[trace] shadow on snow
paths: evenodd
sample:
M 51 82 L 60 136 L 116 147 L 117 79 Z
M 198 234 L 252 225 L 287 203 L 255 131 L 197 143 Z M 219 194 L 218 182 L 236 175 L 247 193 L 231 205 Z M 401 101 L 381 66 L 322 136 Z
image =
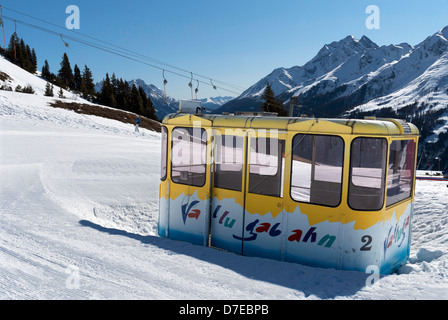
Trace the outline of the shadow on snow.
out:
M 86 220 L 82 220 L 78 223 L 85 227 L 89 227 L 102 232 L 112 235 L 122 236 L 136 240 L 146 245 L 152 245 L 171 252 L 184 255 L 223 267 L 238 273 L 243 276 L 254 280 L 261 281 L 289 288 L 303 293 L 306 297 L 313 296 L 320 299 L 332 299 L 338 297 L 350 297 L 366 286 L 366 279 L 370 275 L 362 272 L 346 271 L 310 267 L 293 263 L 284 262 L 261 258 L 241 256 L 231 253 L 210 248 L 193 245 L 189 243 L 162 238 L 155 236 L 144 236 L 113 228 L 107 228 Z M 255 287 L 253 291 L 258 291 Z

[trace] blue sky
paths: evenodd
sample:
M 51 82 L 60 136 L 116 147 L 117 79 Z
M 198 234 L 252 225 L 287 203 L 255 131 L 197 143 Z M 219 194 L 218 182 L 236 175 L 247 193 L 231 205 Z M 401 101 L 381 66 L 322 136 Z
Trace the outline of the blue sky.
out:
M 4 6 L 4 15 L 67 34 L 71 33 L 18 14 L 7 9 L 13 9 L 64 27 L 68 16 L 65 12 L 67 5 L 77 5 L 80 10 L 80 32 L 198 74 L 247 88 L 278 67 L 289 67 L 306 64 L 325 44 L 352 35 L 360 39 L 364 34 L 379 45 L 397 44 L 404 42 L 416 45 L 448 24 L 448 0 L 415 1 L 363 0 L 269 0 L 228 0 L 224 1 L 202 0 L 181 1 L 177 0 L 131 0 L 127 1 L 109 0 L 49 0 L 43 1 L 21 0 L 2 0 L 0 4 Z M 72 65 L 87 66 L 92 70 L 96 81 L 103 80 L 107 71 L 127 80 L 140 78 L 163 89 L 162 71 L 74 42 L 67 41 L 71 47 L 66 48 L 60 38 L 19 24 L 17 34 L 36 50 L 40 69 L 45 59 L 49 60 L 51 72 L 57 72 L 63 53 L 67 52 Z M 191 93 L 187 79 L 167 72 L 167 94 L 177 99 L 190 99 Z M 366 7 L 375 4 L 380 10 L 380 29 L 366 29 Z M 215 90 L 204 84 L 200 84 L 198 98 L 222 95 L 237 95 L 225 90 L 225 86 L 215 83 L 222 88 Z M 15 24 L 5 20 L 5 30 L 7 41 L 13 32 Z

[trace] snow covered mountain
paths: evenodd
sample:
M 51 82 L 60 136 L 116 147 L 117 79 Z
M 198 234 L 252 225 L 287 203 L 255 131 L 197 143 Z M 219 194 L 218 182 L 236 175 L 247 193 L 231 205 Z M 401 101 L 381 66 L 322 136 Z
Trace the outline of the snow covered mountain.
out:
M 212 112 L 214 111 L 226 103 L 234 99 L 234 97 L 228 96 L 221 96 L 217 97 L 213 97 L 202 99 L 200 99 L 202 107 L 206 107 L 205 108 L 207 112 Z
M 263 101 L 261 96 L 269 83 L 279 101 L 283 101 L 288 110 L 291 98 L 295 98 L 297 104 L 301 105 L 301 113 L 318 117 L 358 117 L 368 115 L 381 115 L 385 117 L 396 117 L 411 120 L 419 127 L 422 135 L 421 146 L 430 155 L 422 164 L 434 165 L 434 159 L 443 158 L 442 167 L 448 166 L 448 26 L 414 46 L 404 43 L 396 45 L 378 46 L 365 36 L 358 40 L 353 36 L 325 45 L 314 58 L 302 66 L 296 66 L 289 68 L 278 68 L 249 88 L 237 98 L 217 109 L 216 112 L 259 111 Z
M 287 68 L 278 68 L 245 91 L 239 97 L 222 107 L 217 111 L 232 111 L 259 108 L 262 94 L 268 82 L 277 97 L 287 105 L 291 97 L 298 97 L 298 102 L 303 105 L 316 116 L 341 116 L 347 111 L 357 107 L 361 109 L 376 109 L 380 107 L 393 107 L 404 106 L 417 100 L 423 102 L 430 101 L 434 105 L 446 106 L 448 99 L 448 67 L 446 63 L 448 52 L 448 26 L 413 47 L 405 42 L 397 45 L 379 46 L 365 36 L 358 40 L 351 36 L 324 46 L 315 57 L 304 65 Z

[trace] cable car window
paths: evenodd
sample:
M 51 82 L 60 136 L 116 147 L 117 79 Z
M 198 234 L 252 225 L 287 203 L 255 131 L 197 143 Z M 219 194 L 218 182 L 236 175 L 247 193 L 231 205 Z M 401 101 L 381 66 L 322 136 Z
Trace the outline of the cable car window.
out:
M 249 192 L 252 193 L 278 197 L 283 197 L 283 176 L 284 154 L 285 144 L 284 140 L 280 140 L 275 138 L 261 138 L 251 138 L 249 169 Z
M 344 142 L 342 138 L 336 136 L 308 135 L 298 134 L 293 138 L 292 151 L 291 198 L 296 201 L 334 207 L 339 205 L 341 200 L 344 150 Z
M 244 140 L 243 137 L 230 135 L 222 135 L 216 139 L 215 158 L 214 187 L 228 189 L 237 191 L 241 191 L 243 181 L 242 177 L 243 161 L 243 144 Z
M 206 153 L 207 135 L 205 129 L 193 128 L 175 128 L 172 132 L 171 174 L 172 182 L 199 187 L 205 185 L 206 175 Z
M 350 180 L 348 202 L 350 207 L 355 210 L 360 210 L 369 211 L 380 210 L 383 206 L 384 198 L 385 173 L 387 149 L 387 143 L 386 139 L 380 138 L 363 138 L 355 138 L 352 143 L 351 152 L 351 157 Z
M 415 142 L 412 140 L 400 140 L 391 142 L 388 168 L 387 191 L 386 205 L 389 206 L 399 202 L 411 196 L 415 161 Z
M 161 132 L 161 145 L 162 149 L 161 154 L 161 180 L 163 181 L 166 179 L 167 175 L 167 154 L 168 142 L 167 138 L 168 136 L 168 132 L 166 127 L 162 127 Z

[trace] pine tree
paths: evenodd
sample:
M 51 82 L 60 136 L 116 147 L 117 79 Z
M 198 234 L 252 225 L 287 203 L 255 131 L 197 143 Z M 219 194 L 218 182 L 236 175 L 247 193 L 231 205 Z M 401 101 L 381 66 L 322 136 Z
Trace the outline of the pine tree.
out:
M 117 107 L 117 103 L 115 98 L 114 95 L 113 85 L 111 84 L 110 79 L 108 74 L 107 72 L 105 80 L 103 80 L 102 88 L 99 97 L 99 103 L 103 105 L 115 108 Z
M 61 67 L 58 73 L 58 83 L 64 88 L 74 89 L 74 78 L 72 70 L 70 64 L 69 59 L 66 53 L 64 53 L 63 58 L 61 63 Z
M 37 70 L 37 56 L 35 51 L 34 48 L 33 48 L 31 52 L 31 57 L 30 61 L 31 60 L 34 72 L 38 71 Z
M 115 73 L 113 73 L 111 79 L 111 83 L 114 88 L 114 93 L 117 90 L 118 86 L 118 81 L 116 77 Z
M 8 48 L 4 51 L 4 55 L 7 60 L 32 73 L 35 73 L 37 69 L 37 57 L 34 49 L 32 49 L 25 43 L 23 39 L 19 39 L 14 33 L 9 40 Z
M 139 91 L 136 85 L 134 83 L 131 90 L 130 103 L 129 102 L 130 110 L 130 111 L 134 113 L 141 114 L 141 112 L 143 109 L 143 101 Z
M 84 98 L 89 100 L 92 101 L 95 99 L 96 94 L 95 90 L 95 86 L 93 82 L 93 78 L 91 70 L 85 64 L 85 67 L 82 74 L 81 88 L 81 92 L 82 92 Z
M 269 83 L 267 83 L 265 90 L 261 96 L 264 101 L 265 99 L 265 101 L 262 105 L 263 110 L 266 112 L 274 112 L 270 109 L 272 109 L 275 99 L 275 95 L 272 89 L 271 88 Z
M 17 65 L 27 70 L 25 67 L 26 63 L 27 54 L 26 53 L 26 47 L 23 39 L 20 39 L 19 41 L 19 45 L 20 46 L 16 47 L 17 53 L 17 60 L 18 58 Z M 27 67 L 28 67 L 28 65 L 26 66 Z
M 63 90 L 61 87 L 58 93 L 59 98 L 65 98 L 63 91 Z
M 19 42 L 17 37 L 13 34 L 10 39 L 8 46 L 5 52 L 5 58 L 11 62 L 15 64 L 17 64 L 18 59 L 16 58 L 18 57 L 17 52 L 19 48 Z
M 117 88 L 115 91 L 115 95 L 119 108 L 123 110 L 130 111 L 131 109 L 129 105 L 130 98 L 131 94 L 131 89 L 128 83 L 121 78 L 119 79 L 117 84 Z
M 266 112 L 271 112 L 276 113 L 280 116 L 284 116 L 286 115 L 286 111 L 282 103 L 278 102 L 275 98 L 275 94 L 271 87 L 269 83 L 268 82 L 265 90 L 261 97 L 266 101 L 261 105 L 262 109 Z
M 45 89 L 44 97 L 45 96 L 53 97 L 54 96 L 53 89 L 53 85 L 48 82 L 47 83 Z
M 50 68 L 49 64 L 47 60 L 45 60 L 44 64 L 41 71 L 41 75 L 45 80 L 52 81 L 51 72 L 50 73 Z
M 82 79 L 81 72 L 77 65 L 75 63 L 74 70 L 74 90 L 79 92 L 81 91 Z
M 53 84 L 57 83 L 56 82 L 56 75 L 50 72 L 50 68 L 49 64 L 47 60 L 46 59 L 42 68 L 41 73 L 42 78 L 48 81 Z
M 35 92 L 32 86 L 30 85 L 28 85 L 22 89 L 22 93 L 32 94 L 36 93 Z
M 37 59 L 35 51 L 28 46 L 30 45 L 25 45 L 26 50 L 24 52 L 23 57 L 23 61 L 22 68 L 23 68 L 33 74 L 37 71 Z

